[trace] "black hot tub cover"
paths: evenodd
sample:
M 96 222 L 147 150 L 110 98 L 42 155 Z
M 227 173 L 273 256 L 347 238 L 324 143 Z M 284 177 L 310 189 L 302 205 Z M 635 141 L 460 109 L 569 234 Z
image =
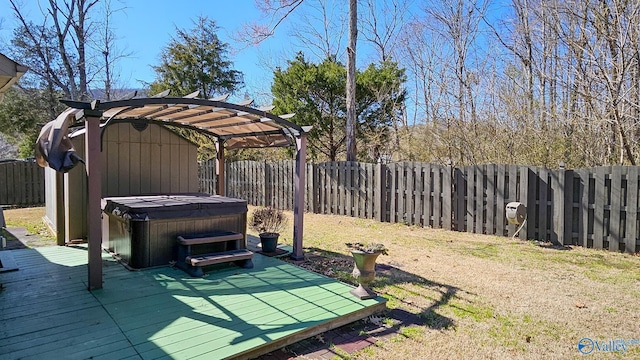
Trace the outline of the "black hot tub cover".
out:
M 187 194 L 155 195 L 150 195 L 123 197 L 113 197 L 103 199 L 103 208 L 104 212 L 125 219 L 142 220 L 216 216 L 230 214 L 247 213 L 247 201 L 245 200 L 201 193 L 189 193 Z

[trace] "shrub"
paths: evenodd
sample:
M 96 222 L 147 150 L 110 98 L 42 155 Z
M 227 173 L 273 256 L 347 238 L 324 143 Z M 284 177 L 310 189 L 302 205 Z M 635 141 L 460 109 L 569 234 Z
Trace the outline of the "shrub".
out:
M 249 226 L 251 229 L 256 231 L 260 234 L 279 234 L 287 224 L 288 220 L 283 211 L 272 207 L 265 207 L 254 210 L 249 221 Z
M 368 253 L 380 253 L 384 255 L 388 255 L 388 250 L 384 244 L 380 243 L 372 243 L 364 244 L 359 242 L 357 243 L 346 243 L 346 244 L 350 250 L 354 250 L 363 252 Z

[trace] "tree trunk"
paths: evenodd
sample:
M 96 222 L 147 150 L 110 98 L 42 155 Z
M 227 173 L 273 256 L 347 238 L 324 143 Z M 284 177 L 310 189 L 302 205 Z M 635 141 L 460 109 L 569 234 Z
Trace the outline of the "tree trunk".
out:
M 347 68 L 346 91 L 346 105 L 347 109 L 346 130 L 346 144 L 347 150 L 346 155 L 346 161 L 356 161 L 356 110 L 355 98 L 356 86 L 355 78 L 356 72 L 356 54 L 357 28 L 357 0 L 350 0 L 349 17 L 349 44 L 347 50 Z

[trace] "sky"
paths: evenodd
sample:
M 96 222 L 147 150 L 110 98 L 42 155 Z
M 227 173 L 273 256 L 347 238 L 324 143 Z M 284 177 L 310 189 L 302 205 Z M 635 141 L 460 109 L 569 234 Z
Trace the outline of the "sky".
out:
M 117 37 L 117 45 L 121 50 L 132 53 L 130 58 L 122 59 L 119 63 L 122 87 L 141 88 L 143 82 L 150 82 L 154 80 L 154 71 L 150 66 L 160 64 L 159 56 L 163 47 L 167 45 L 175 32 L 175 28 L 188 29 L 193 28 L 193 21 L 199 16 L 206 16 L 216 21 L 220 29 L 217 36 L 230 45 L 229 59 L 233 62 L 234 68 L 244 73 L 245 87 L 243 91 L 256 96 L 270 91 L 272 72 L 265 64 L 282 64 L 295 55 L 287 35 L 287 24 L 277 31 L 274 37 L 267 40 L 258 46 L 239 45 L 233 38 L 233 34 L 240 30 L 242 23 L 260 21 L 261 13 L 255 6 L 253 0 L 239 0 L 235 1 L 213 0 L 206 1 L 202 0 L 131 0 L 120 2 L 112 0 L 112 7 L 124 7 L 124 10 L 117 12 L 112 19 L 114 31 Z M 4 51 L 10 42 L 13 30 L 18 24 L 12 14 L 9 0 L 0 0 L 0 51 Z M 16 0 L 24 5 L 23 11 L 29 19 L 42 19 L 39 3 L 46 4 L 48 0 Z

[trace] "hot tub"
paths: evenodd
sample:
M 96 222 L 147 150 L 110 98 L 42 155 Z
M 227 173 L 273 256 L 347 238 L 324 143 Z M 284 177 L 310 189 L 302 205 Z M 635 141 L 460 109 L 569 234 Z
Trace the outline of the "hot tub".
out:
M 239 242 L 211 244 L 200 249 L 204 253 L 246 248 L 247 201 L 240 199 L 196 193 L 192 194 L 158 195 L 103 198 L 103 210 L 107 217 L 103 221 L 103 228 L 108 226 L 108 234 L 104 234 L 103 246 L 116 254 L 132 268 L 143 268 L 166 265 L 177 258 L 177 236 L 222 231 L 230 231 L 244 234 L 244 240 Z

